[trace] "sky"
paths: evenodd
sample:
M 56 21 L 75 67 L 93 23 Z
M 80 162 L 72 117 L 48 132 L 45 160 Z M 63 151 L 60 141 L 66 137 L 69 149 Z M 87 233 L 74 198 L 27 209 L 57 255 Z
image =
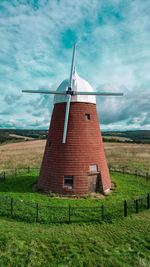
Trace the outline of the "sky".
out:
M 124 97 L 97 97 L 97 108 L 101 130 L 150 130 L 150 0 L 72 0 L 0 0 L 0 128 L 44 129 L 48 129 L 53 109 L 53 96 L 43 95 L 23 94 L 20 90 L 38 90 L 41 88 L 47 90 L 55 90 L 64 79 L 69 78 L 73 44 L 77 41 L 77 47 L 75 63 L 77 73 L 83 78 L 88 81 L 95 91 L 101 91 L 124 92 Z

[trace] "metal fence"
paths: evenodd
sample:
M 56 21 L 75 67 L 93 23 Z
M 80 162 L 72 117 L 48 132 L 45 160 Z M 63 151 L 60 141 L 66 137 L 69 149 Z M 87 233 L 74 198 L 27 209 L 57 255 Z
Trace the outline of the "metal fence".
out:
M 20 174 L 24 174 L 32 172 L 35 170 L 39 171 L 40 169 L 40 167 L 31 167 L 33 168 L 29 167 L 25 167 L 27 168 L 20 168 L 10 169 L 6 171 L 1 172 L 0 175 L 0 182 L 2 182 L 6 180 L 7 178 L 12 177 L 12 178 L 15 177 Z
M 46 224 L 55 223 L 91 222 L 95 221 L 96 222 L 101 222 L 103 221 L 108 222 L 112 222 L 116 219 L 126 217 L 131 214 L 140 212 L 147 209 L 150 209 L 150 194 L 148 194 L 139 198 L 121 202 L 110 205 L 103 205 L 95 207 L 84 207 L 62 206 L 56 206 L 44 205 L 37 203 L 33 203 L 6 197 L 0 195 L 0 215 L 5 216 L 9 216 L 13 218 L 25 221 L 32 222 L 37 222 Z
M 136 177 L 141 177 L 146 178 L 144 179 L 148 182 L 150 182 L 150 171 L 141 171 L 137 169 L 130 169 L 129 167 L 123 166 L 117 166 L 109 164 L 108 167 L 110 171 L 118 172 L 124 174 L 134 175 Z

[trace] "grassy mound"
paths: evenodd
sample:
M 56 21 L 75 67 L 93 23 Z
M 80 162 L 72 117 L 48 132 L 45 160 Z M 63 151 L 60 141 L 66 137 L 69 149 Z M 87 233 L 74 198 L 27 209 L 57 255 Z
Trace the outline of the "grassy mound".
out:
M 55 223 L 73 222 L 75 223 L 96 221 L 100 222 L 103 220 L 110 222 L 119 218 L 123 218 L 124 214 L 124 200 L 127 200 L 127 215 L 137 212 L 136 203 L 134 199 L 141 198 L 138 201 L 138 212 L 147 209 L 147 193 L 150 192 L 150 183 L 146 182 L 145 179 L 127 175 L 123 175 L 118 173 L 113 173 L 111 174 L 113 182 L 118 186 L 112 192 L 112 193 L 102 199 L 100 199 L 98 194 L 95 195 L 95 199 L 92 199 L 90 194 L 84 197 L 86 198 L 70 199 L 58 198 L 54 197 L 54 194 L 43 195 L 32 191 L 32 186 L 37 180 L 37 172 L 36 172 L 19 175 L 16 177 L 10 177 L 6 179 L 6 181 L 0 184 L 0 214 L 6 216 L 10 216 L 16 219 L 23 220 L 28 222 Z

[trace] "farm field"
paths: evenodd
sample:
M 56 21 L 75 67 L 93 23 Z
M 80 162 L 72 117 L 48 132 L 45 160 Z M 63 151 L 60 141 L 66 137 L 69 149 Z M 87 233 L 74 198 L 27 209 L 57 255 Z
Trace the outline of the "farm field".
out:
M 0 172 L 9 169 L 20 168 L 29 167 L 27 166 L 34 167 L 39 167 L 41 163 L 45 145 L 46 141 L 44 140 L 37 140 L 35 141 L 31 141 L 20 143 L 9 144 L 0 146 Z M 132 169 L 135 169 L 143 171 L 148 171 L 150 168 L 150 144 L 141 144 L 119 143 L 115 143 L 105 142 L 104 147 L 106 155 L 107 160 L 109 164 L 121 166 L 126 166 Z
M 31 141 L 20 143 L 7 144 L 7 145 L 0 146 L 0 170 L 4 170 L 18 168 L 22 168 L 30 166 L 31 167 L 39 167 L 41 163 L 42 159 L 43 151 L 44 153 L 45 140 L 39 140 L 35 141 Z
M 150 170 L 150 145 L 148 144 L 133 144 L 125 143 L 127 144 L 119 143 L 104 143 L 104 147 L 108 164 L 112 164 L 112 165 L 129 167 L 131 169 L 136 169 L 142 171 L 146 171 Z
M 112 139 L 120 141 L 129 141 L 132 139 L 128 137 L 112 136 L 114 135 L 110 136 L 112 135 L 108 136 L 102 136 L 106 139 L 104 140 L 111 140 Z
M 10 134 L 8 135 L 12 137 L 21 138 L 27 140 L 34 140 L 34 138 L 30 137 L 23 136 L 14 134 Z

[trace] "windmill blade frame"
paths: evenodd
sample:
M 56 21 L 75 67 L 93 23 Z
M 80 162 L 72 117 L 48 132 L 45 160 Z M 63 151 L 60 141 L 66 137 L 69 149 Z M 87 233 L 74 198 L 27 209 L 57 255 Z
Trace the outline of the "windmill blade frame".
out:
M 119 93 L 105 92 L 82 92 L 78 91 L 77 93 L 77 91 L 73 91 L 72 94 L 75 95 L 93 95 L 108 96 L 123 96 L 123 93 Z
M 72 80 L 73 72 L 75 64 L 75 57 L 76 47 L 76 43 L 74 43 L 73 53 L 72 57 L 72 61 L 70 73 L 69 86 L 69 88 L 72 88 Z
M 23 93 L 34 93 L 47 94 L 55 94 L 66 95 L 66 94 L 65 90 L 64 92 L 52 91 L 42 91 L 28 90 L 22 90 Z
M 71 95 L 68 94 L 67 97 L 68 97 L 66 105 L 66 109 L 65 118 L 64 125 L 63 138 L 62 143 L 65 144 L 66 142 L 67 129 L 69 116 L 70 104 L 71 99 Z
M 76 43 L 74 43 L 73 53 L 72 56 L 72 60 L 70 74 L 69 84 L 68 89 L 66 93 L 67 97 L 68 97 L 67 100 L 66 109 L 65 118 L 64 125 L 63 138 L 62 143 L 65 144 L 66 142 L 67 129 L 68 125 L 69 113 L 70 107 L 71 95 L 73 94 L 72 87 L 72 79 L 75 62 L 75 55 L 76 47 Z

